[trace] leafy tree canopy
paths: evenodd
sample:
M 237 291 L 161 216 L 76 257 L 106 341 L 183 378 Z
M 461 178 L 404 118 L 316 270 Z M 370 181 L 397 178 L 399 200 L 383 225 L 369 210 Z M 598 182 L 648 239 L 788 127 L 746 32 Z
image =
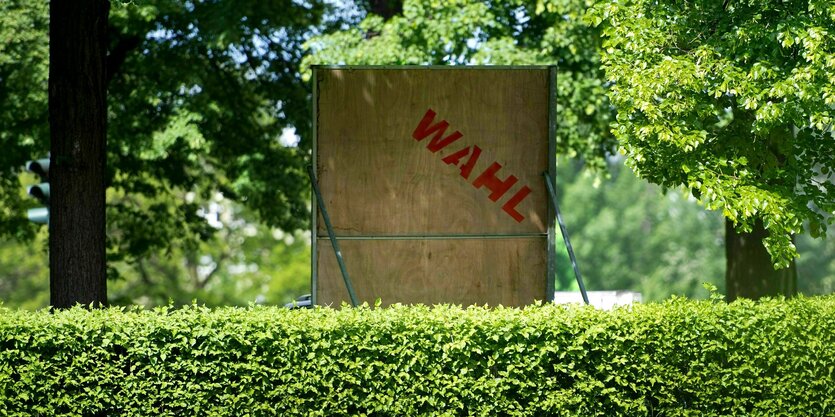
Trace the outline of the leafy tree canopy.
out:
M 619 114 L 613 130 L 631 167 L 642 177 L 666 187 L 686 186 L 709 209 L 719 209 L 742 230 L 749 231 L 761 220 L 770 234 L 764 242 L 776 266 L 787 266 L 797 253 L 791 237 L 807 229 L 814 236 L 823 236 L 835 210 L 835 184 L 832 180 L 835 152 L 832 129 L 835 107 L 835 4 L 825 0 L 788 1 L 752 0 L 711 1 L 631 0 L 599 2 L 589 15 L 591 21 L 605 28 L 603 64 L 612 87 L 609 95 Z
M 520 65 L 553 64 L 559 65 L 558 86 L 558 127 L 557 144 L 559 153 L 586 159 L 589 166 L 601 170 L 605 168 L 605 155 L 614 149 L 614 141 L 608 127 L 613 117 L 606 95 L 598 55 L 600 44 L 598 31 L 583 23 L 582 16 L 591 1 L 581 0 L 541 0 L 537 2 L 524 1 L 474 0 L 435 1 L 431 0 L 405 0 L 402 6 L 402 14 L 387 19 L 370 13 L 357 27 L 333 33 L 314 37 L 306 43 L 312 52 L 305 58 L 304 65 L 325 64 L 371 65 L 478 64 Z
M 111 8 L 108 65 L 109 118 L 108 123 L 108 215 L 109 253 L 112 259 L 136 259 L 162 247 L 193 246 L 208 239 L 214 231 L 198 213 L 201 205 L 219 192 L 226 198 L 243 203 L 269 225 L 291 231 L 305 226 L 308 215 L 307 177 L 303 168 L 307 154 L 307 132 L 309 128 L 308 91 L 297 68 L 302 56 L 302 41 L 321 28 L 327 9 L 323 1 L 226 1 L 214 2 L 151 0 L 128 4 L 116 4 Z M 31 203 L 20 191 L 19 174 L 25 160 L 45 154 L 48 147 L 47 98 L 48 4 L 30 0 L 10 0 L 0 4 L 0 141 L 0 159 L 0 235 L 32 236 L 34 230 L 21 216 Z M 280 140 L 286 128 L 295 128 L 302 141 L 295 147 Z
M 48 3 L 35 1 L 0 1 L 0 146 L 3 150 L 0 154 L 0 235 L 34 236 L 35 228 L 29 228 L 23 215 L 25 203 L 18 174 L 25 161 L 37 152 L 45 153 L 48 148 L 47 80 L 48 74 Z

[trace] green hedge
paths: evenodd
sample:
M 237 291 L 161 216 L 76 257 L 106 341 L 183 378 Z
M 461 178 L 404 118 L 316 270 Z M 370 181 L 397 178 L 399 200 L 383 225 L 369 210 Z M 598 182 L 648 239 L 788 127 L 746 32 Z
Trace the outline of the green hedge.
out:
M 295 310 L 267 307 L 207 309 L 95 310 L 76 309 L 53 313 L 0 310 L 0 415 L 215 416 L 415 416 L 835 416 L 835 297 L 754 302 L 689 301 L 680 299 L 605 312 L 583 307 L 535 306 L 523 309 L 438 307 L 408 307 Z

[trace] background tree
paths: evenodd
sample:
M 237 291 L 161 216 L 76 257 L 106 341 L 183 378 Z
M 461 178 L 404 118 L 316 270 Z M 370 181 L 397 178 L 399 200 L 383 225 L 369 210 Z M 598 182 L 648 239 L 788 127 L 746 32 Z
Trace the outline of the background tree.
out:
M 710 283 L 722 289 L 724 268 L 723 224 L 719 213 L 706 211 L 697 205 L 695 200 L 677 190 L 664 193 L 659 187 L 638 178 L 624 165 L 621 157 L 608 160 L 610 178 L 601 181 L 583 169 L 580 161 L 560 161 L 557 175 L 563 191 L 560 195 L 560 205 L 586 285 L 589 290 L 630 290 L 640 292 L 644 301 L 659 301 L 673 294 L 694 297 L 707 296 L 702 284 Z M 574 279 L 569 267 L 568 275 L 568 279 Z
M 107 303 L 105 244 L 105 152 L 107 133 L 107 35 L 110 4 L 108 0 L 84 0 L 70 2 L 50 1 L 48 98 L 51 153 L 50 169 L 49 223 L 50 305 L 59 308 L 68 308 L 78 303 L 103 305 Z
M 19 173 L 27 159 L 44 156 L 49 148 L 47 93 L 49 54 L 48 27 L 49 17 L 49 6 L 48 2 L 28 1 L 0 1 L 0 145 L 4 150 L 0 155 L 0 205 L 0 236 L 10 236 L 20 238 L 33 238 L 37 229 L 30 226 L 23 214 L 28 206 L 26 198 L 21 191 Z
M 643 178 L 666 187 L 687 186 L 705 207 L 722 211 L 728 222 L 727 244 L 729 252 L 726 278 L 728 299 L 792 293 L 797 286 L 791 259 L 798 255 L 792 236 L 806 230 L 813 236 L 823 236 L 835 210 L 835 185 L 832 181 L 835 153 L 831 127 L 835 110 L 835 83 L 831 76 L 834 64 L 835 5 L 819 0 L 784 2 L 757 0 L 735 1 L 664 1 L 632 0 L 624 2 L 600 2 L 591 16 L 595 23 L 607 22 L 604 67 L 611 83 L 610 96 L 619 113 L 614 129 L 630 166 Z M 766 251 L 775 266 L 787 269 L 774 271 Z
M 107 82 L 109 96 L 107 196 L 107 250 L 111 277 L 127 270 L 118 266 L 123 261 L 136 266 L 138 261 L 152 256 L 171 257 L 173 253 L 194 255 L 202 244 L 215 236 L 215 231 L 199 213 L 218 195 L 245 206 L 249 221 L 263 222 L 266 235 L 274 228 L 292 231 L 304 227 L 308 219 L 308 190 L 304 166 L 309 150 L 306 140 L 309 123 L 309 93 L 297 70 L 302 54 L 302 41 L 312 34 L 345 21 L 342 15 L 325 16 L 326 8 L 322 2 L 269 1 L 265 2 L 202 2 L 158 0 L 133 4 L 114 4 L 109 16 Z M 31 239 L 37 230 L 22 218 L 26 208 L 32 204 L 19 190 L 19 177 L 24 161 L 49 150 L 47 114 L 48 10 L 42 1 L 16 0 L 0 3 L 0 122 L 1 165 L 12 169 L 0 170 L 0 235 Z
M 798 284 L 799 292 L 805 294 L 832 294 L 835 290 L 835 244 L 835 239 L 813 239 L 807 233 L 798 237 L 797 246 L 801 256 L 797 262 L 797 267 L 799 279 Z M 835 231 L 835 226 L 828 226 L 828 236 L 832 236 Z
M 168 247 L 173 242 L 186 247 L 209 238 L 213 231 L 197 212 L 219 192 L 227 199 L 244 204 L 267 225 L 291 231 L 305 226 L 308 218 L 308 185 L 304 171 L 309 125 L 308 88 L 301 82 L 297 67 L 302 55 L 301 42 L 319 25 L 325 10 L 320 2 L 301 3 L 281 0 L 273 1 L 191 3 L 176 1 L 149 2 L 121 7 L 112 16 L 111 51 L 124 51 L 125 59 L 111 80 L 110 89 L 114 102 L 112 130 L 111 163 L 115 170 L 111 184 L 110 228 L 115 231 L 112 254 L 137 258 L 151 250 Z M 301 142 L 292 145 L 280 139 L 285 130 L 293 128 L 301 137 Z M 190 192 L 193 198 L 178 198 Z
M 155 251 L 133 262 L 115 261 L 109 264 L 116 272 L 108 284 L 108 299 L 111 304 L 155 306 L 172 304 L 181 305 L 196 302 L 209 306 L 237 305 L 244 306 L 253 303 L 280 305 L 310 291 L 310 246 L 308 232 L 293 234 L 269 227 L 253 220 L 244 207 L 228 200 L 219 198 L 200 212 L 214 232 L 210 239 L 193 247 L 173 246 L 165 250 Z M 34 240 L 24 242 L 0 241 L 0 302 L 9 307 L 33 309 L 46 307 L 49 303 L 49 272 L 45 261 L 47 232 L 44 227 Z
M 49 272 L 45 260 L 48 256 L 45 250 L 47 244 L 48 236 L 45 230 L 34 239 L 25 243 L 12 240 L 6 241 L 0 241 L 0 303 L 7 307 L 28 309 L 32 310 L 47 307 L 49 303 Z
M 165 305 L 170 303 L 181 305 L 197 301 L 208 306 L 262 304 L 283 304 L 310 291 L 310 233 L 287 233 L 252 220 L 246 208 L 217 195 L 214 200 L 201 214 L 215 231 L 210 239 L 193 248 L 173 247 L 168 253 L 154 252 L 130 264 L 123 262 L 114 263 L 114 267 L 119 269 L 119 277 L 111 285 L 110 298 L 117 304 Z
M 630 289 L 643 292 L 647 300 L 662 298 L 673 292 L 695 297 L 703 293 L 699 283 L 714 280 L 723 260 L 715 238 L 724 231 L 712 213 L 701 213 L 675 189 L 664 198 L 657 187 L 642 183 L 605 156 L 614 149 L 614 138 L 607 132 L 614 115 L 605 94 L 605 76 L 599 68 L 600 29 L 589 29 L 579 20 L 591 3 L 583 0 L 515 1 L 381 1 L 341 2 L 332 10 L 317 2 L 216 2 L 210 4 L 157 0 L 128 5 L 113 3 L 109 44 L 113 77 L 109 85 L 108 253 L 111 301 L 118 303 L 155 304 L 201 302 L 209 304 L 283 303 L 309 288 L 309 247 L 304 236 L 291 231 L 308 220 L 307 184 L 302 168 L 308 155 L 309 97 L 299 67 L 306 41 L 313 53 L 304 63 L 397 64 L 560 64 L 559 153 L 585 160 L 585 164 L 563 162 L 558 170 L 561 206 L 590 289 Z M 0 175 L 0 236 L 37 238 L 24 246 L 0 239 L 0 299 L 14 306 L 36 307 L 48 280 L 43 264 L 31 260 L 46 253 L 38 245 L 45 232 L 27 224 L 20 216 L 30 204 L 20 183 L 22 162 L 48 150 L 47 104 L 48 12 L 46 3 L 27 0 L 0 1 L 0 143 L 3 147 Z M 800 291 L 811 294 L 833 291 L 832 242 L 798 237 Z M 569 266 L 557 277 L 563 288 L 570 289 L 574 280 Z M 611 179 L 580 173 L 580 165 L 611 174 Z M 675 216 L 679 210 L 696 218 Z

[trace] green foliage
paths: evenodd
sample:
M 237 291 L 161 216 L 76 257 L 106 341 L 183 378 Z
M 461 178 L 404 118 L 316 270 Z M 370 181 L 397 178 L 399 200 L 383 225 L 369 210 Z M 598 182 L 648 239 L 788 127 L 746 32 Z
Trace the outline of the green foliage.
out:
M 216 194 L 206 203 L 197 205 L 194 215 L 204 222 L 208 232 L 204 241 L 195 243 L 178 241 L 170 242 L 164 250 L 143 251 L 145 256 L 126 260 L 113 259 L 110 265 L 114 279 L 109 286 L 109 301 L 119 305 L 139 304 L 148 307 L 170 304 L 181 305 L 190 303 L 194 300 L 209 306 L 228 305 L 245 305 L 255 301 L 271 304 L 283 304 L 302 294 L 309 292 L 309 271 L 299 271 L 299 267 L 309 268 L 309 241 L 299 233 L 287 233 L 250 220 L 254 215 L 241 205 Z M 193 193 L 180 196 L 185 201 L 197 198 Z M 135 253 L 129 248 L 119 248 L 120 253 Z M 288 279 L 287 272 L 299 275 L 294 279 Z M 285 285 L 284 291 L 274 290 L 277 285 Z M 146 227 L 140 220 L 137 226 Z
M 458 65 L 462 64 L 511 65 L 558 64 L 557 91 L 558 132 L 557 137 L 558 153 L 585 159 L 592 168 L 603 170 L 605 153 L 614 150 L 614 141 L 607 128 L 613 117 L 605 92 L 602 72 L 599 68 L 598 50 L 600 46 L 599 31 L 586 27 L 581 18 L 585 10 L 591 3 L 585 0 L 511 1 L 479 0 L 436 1 L 432 0 L 405 0 L 402 14 L 387 20 L 372 14 L 355 27 L 315 37 L 306 42 L 311 51 L 304 60 L 303 67 L 318 64 L 385 65 Z
M 112 260 L 109 265 L 115 278 L 108 282 L 108 300 L 111 305 L 127 305 L 134 304 L 150 307 L 172 304 L 178 306 L 196 301 L 207 306 L 235 305 L 242 306 L 252 303 L 282 305 L 310 291 L 310 239 L 307 233 L 287 233 L 256 222 L 248 222 L 244 207 L 218 197 L 211 205 L 201 208 L 201 213 L 214 232 L 208 240 L 192 247 L 172 241 L 166 250 L 157 250 L 130 262 Z M 30 242 L 0 241 L 0 303 L 13 308 L 38 309 L 49 305 L 49 278 L 46 229 L 42 229 L 36 239 Z
M 0 235 L 34 238 L 35 228 L 31 227 L 25 217 L 26 208 L 34 206 L 31 202 L 27 205 L 17 174 L 26 160 L 33 156 L 38 157 L 34 152 L 46 149 L 48 134 L 47 115 L 48 37 L 48 3 L 36 1 L 2 1 L 0 5 L 0 146 L 3 150 L 0 154 Z M 19 169 L 10 170 L 11 166 Z
M 49 291 L 48 254 L 43 249 L 46 245 L 47 235 L 45 230 L 36 236 L 34 241 L 26 243 L 11 241 L 0 241 L 0 304 L 11 307 L 33 310 L 47 306 L 49 302 Z
M 786 267 L 797 254 L 791 237 L 807 229 L 812 236 L 823 236 L 835 210 L 835 184 L 832 170 L 835 165 L 835 142 L 831 129 L 835 111 L 835 80 L 831 75 L 835 69 L 835 7 L 832 2 L 816 0 L 776 2 L 766 0 L 722 1 L 703 0 L 689 1 L 628 0 L 599 2 L 588 17 L 595 24 L 605 23 L 603 65 L 612 84 L 609 95 L 619 114 L 613 128 L 631 167 L 642 177 L 666 187 L 685 186 L 708 208 L 720 210 L 742 230 L 749 231 L 757 220 L 762 220 L 770 235 L 763 241 L 776 266 Z
M 310 291 L 310 240 L 304 233 L 290 234 L 255 223 L 247 223 L 239 220 L 237 224 L 225 225 L 209 240 L 194 248 L 175 247 L 165 252 L 156 252 L 129 264 L 122 262 L 113 263 L 113 267 L 119 269 L 117 278 L 108 284 L 108 300 L 116 305 L 140 305 L 151 307 L 169 304 L 180 306 L 196 301 L 207 306 L 243 306 L 255 302 L 268 305 L 282 305 Z
M 255 1 L 191 2 L 157 0 L 127 3 L 113 2 L 110 15 L 107 213 L 109 277 L 119 279 L 111 284 L 111 301 L 118 303 L 138 301 L 144 304 L 186 303 L 196 298 L 208 304 L 245 304 L 256 299 L 279 304 L 308 291 L 309 271 L 300 271 L 309 250 L 300 240 L 290 246 L 270 237 L 276 227 L 294 236 L 309 220 L 309 191 L 304 165 L 309 153 L 309 92 L 298 71 L 304 38 L 342 20 L 337 16 L 324 23 L 329 8 L 320 1 Z M 35 181 L 21 173 L 25 160 L 43 156 L 49 148 L 47 99 L 49 3 L 33 0 L 0 1 L 0 145 L 4 150 L 0 155 L 0 258 L 26 253 L 26 263 L 0 262 L 0 298 L 16 306 L 37 307 L 48 301 L 43 285 L 47 258 L 36 227 L 25 220 L 25 209 L 38 204 L 25 195 L 23 184 Z M 228 227 L 214 228 L 203 215 L 219 196 L 241 211 L 234 219 L 257 229 L 257 236 L 244 236 Z M 286 128 L 301 136 L 298 146 L 285 144 L 280 139 Z M 209 281 L 195 271 L 208 265 L 222 265 Z M 19 246 L 5 240 L 11 237 L 24 241 Z
M 835 298 L 725 302 L 714 300 L 695 302 L 677 299 L 661 304 L 636 305 L 610 312 L 581 307 L 537 306 L 520 309 L 445 306 L 298 310 L 274 308 L 227 308 L 212 310 L 194 306 L 181 309 L 130 310 L 114 309 L 27 312 L 0 310 L 0 398 L 5 416 L 54 415 L 178 416 L 183 415 L 236 416 L 275 415 L 292 416 L 421 415 L 444 416 L 624 416 L 647 415 L 684 416 L 755 416 L 828 415 L 835 406 L 832 363 L 835 359 Z
M 197 245 L 213 236 L 213 231 L 196 212 L 217 193 L 248 207 L 266 225 L 292 231 L 305 227 L 309 216 L 307 179 L 304 168 L 308 152 L 309 92 L 299 73 L 303 42 L 316 28 L 325 29 L 322 20 L 327 8 L 321 1 L 298 2 L 289 0 L 261 1 L 185 2 L 170 0 L 157 0 L 115 4 L 111 7 L 108 56 L 108 253 L 111 260 L 132 260 L 167 248 Z M 0 148 L 0 236 L 34 237 L 35 228 L 25 222 L 25 207 L 35 204 L 21 194 L 18 179 L 26 159 L 43 156 L 49 148 L 47 108 L 48 43 L 49 5 L 37 0 L 9 0 L 0 5 Z M 279 140 L 284 130 L 294 128 L 302 138 L 298 146 L 288 146 Z M 192 192 L 196 197 L 189 200 L 179 197 Z
M 835 293 L 835 246 L 835 239 L 814 239 L 807 235 L 802 235 L 797 238 L 797 246 L 800 256 L 797 262 L 798 278 L 798 291 L 806 295 L 815 294 L 831 294 Z M 828 233 L 830 237 L 835 235 L 835 226 L 830 226 Z
M 706 211 L 680 190 L 670 190 L 666 193 L 659 187 L 637 178 L 621 161 L 610 160 L 608 168 L 610 178 L 601 180 L 583 171 L 580 163 L 560 160 L 557 173 L 557 183 L 559 188 L 560 208 L 571 238 L 580 269 L 589 290 L 629 290 L 641 292 L 645 301 L 663 300 L 673 294 L 691 297 L 703 296 L 702 283 L 707 282 L 724 287 L 725 254 L 724 249 L 724 223 L 718 213 Z
M 321 19 L 324 9 L 318 1 L 305 6 L 290 1 L 193 3 L 173 1 L 153 1 L 112 8 L 110 23 L 113 28 L 112 51 L 139 42 L 128 54 L 109 84 L 111 118 L 109 129 L 110 166 L 115 167 L 108 215 L 110 228 L 116 231 L 118 249 L 111 252 L 114 256 L 141 256 L 176 243 L 190 246 L 209 239 L 214 232 L 197 213 L 202 202 L 208 203 L 217 192 L 248 207 L 266 224 L 292 231 L 304 226 L 307 218 L 307 183 L 304 171 L 305 147 L 284 146 L 279 140 L 284 128 L 293 126 L 306 137 L 308 125 L 308 93 L 295 68 L 301 58 L 301 38 Z M 177 198 L 190 192 L 194 199 Z

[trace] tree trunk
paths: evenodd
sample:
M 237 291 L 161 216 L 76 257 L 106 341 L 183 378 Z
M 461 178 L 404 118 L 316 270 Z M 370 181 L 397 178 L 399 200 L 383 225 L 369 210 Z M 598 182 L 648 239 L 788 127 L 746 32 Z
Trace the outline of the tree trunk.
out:
M 763 239 L 767 236 L 767 232 L 763 226 L 762 222 L 757 222 L 751 233 L 739 233 L 735 230 L 731 221 L 726 219 L 726 284 L 727 298 L 729 302 L 739 298 L 757 299 L 768 296 L 784 295 L 788 297 L 796 295 L 797 291 L 797 275 L 795 261 L 791 263 L 790 267 L 776 271 L 769 255 L 763 244 Z
M 387 20 L 396 15 L 402 13 L 402 0 L 368 0 L 367 11 L 382 17 Z
M 50 182 L 51 186 L 49 235 L 50 288 L 51 306 L 58 308 L 69 308 L 77 303 L 102 305 L 106 304 L 105 217 L 105 159 L 107 107 L 106 102 L 106 57 L 109 2 L 105 0 L 51 0 L 50 7 L 49 118 L 51 147 Z

